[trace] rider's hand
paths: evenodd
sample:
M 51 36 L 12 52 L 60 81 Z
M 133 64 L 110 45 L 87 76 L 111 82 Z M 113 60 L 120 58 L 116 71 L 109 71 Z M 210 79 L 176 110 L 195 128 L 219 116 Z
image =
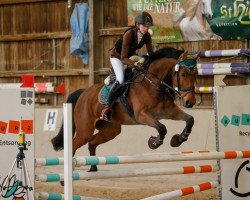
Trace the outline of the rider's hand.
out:
M 141 67 L 142 64 L 139 62 L 135 62 L 134 65 L 134 67 Z

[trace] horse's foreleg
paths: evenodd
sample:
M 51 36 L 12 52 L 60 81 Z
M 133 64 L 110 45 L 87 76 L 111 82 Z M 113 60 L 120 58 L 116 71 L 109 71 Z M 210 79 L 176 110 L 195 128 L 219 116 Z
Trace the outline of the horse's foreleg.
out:
M 171 117 L 171 119 L 176 120 L 182 120 L 186 122 L 186 125 L 184 129 L 181 134 L 177 134 L 173 136 L 170 143 L 172 147 L 179 147 L 183 142 L 187 141 L 188 137 L 190 134 L 192 130 L 192 128 L 194 124 L 194 118 L 190 115 L 181 110 L 180 108 L 176 106 L 174 109 L 175 109 L 174 113 Z
M 143 112 L 141 112 L 139 117 L 138 115 L 138 122 L 149 126 L 152 127 L 156 128 L 159 134 L 157 137 L 151 136 L 148 141 L 148 144 L 149 148 L 154 149 L 158 148 L 159 146 L 163 144 L 163 141 L 167 132 L 166 126 L 161 123 L 156 119 L 149 113 Z
M 96 149 L 98 145 L 102 144 L 111 140 L 115 138 L 121 131 L 121 125 L 115 125 L 110 123 L 109 125 L 105 126 L 99 130 L 99 132 L 93 136 L 91 140 L 89 141 L 88 146 L 89 152 L 91 157 L 96 155 Z M 97 166 L 95 165 L 91 165 L 91 167 L 89 171 L 92 172 L 98 171 Z

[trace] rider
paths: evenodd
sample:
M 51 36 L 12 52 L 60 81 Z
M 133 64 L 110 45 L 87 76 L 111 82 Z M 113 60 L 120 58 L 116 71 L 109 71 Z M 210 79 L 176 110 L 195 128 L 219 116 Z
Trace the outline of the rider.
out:
M 145 11 L 135 17 L 135 26 L 131 27 L 130 29 L 126 30 L 123 36 L 117 40 L 114 46 L 110 51 L 111 55 L 110 58 L 111 64 L 114 70 L 116 76 L 116 80 L 110 89 L 109 94 L 108 100 L 106 105 L 102 112 L 100 119 L 105 121 L 110 122 L 112 114 L 112 107 L 117 97 L 117 91 L 119 91 L 119 87 L 124 81 L 124 65 L 129 65 L 135 67 L 137 67 L 141 64 L 130 59 L 128 59 L 132 56 L 136 54 L 136 50 L 141 49 L 145 43 L 148 54 L 149 53 L 153 52 L 151 36 L 149 32 L 149 27 L 153 25 L 153 21 L 152 17 L 149 13 Z

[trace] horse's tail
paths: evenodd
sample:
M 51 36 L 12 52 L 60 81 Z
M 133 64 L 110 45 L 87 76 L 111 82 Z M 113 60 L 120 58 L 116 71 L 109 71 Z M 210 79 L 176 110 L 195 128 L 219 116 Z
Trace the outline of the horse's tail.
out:
M 85 90 L 83 89 L 79 89 L 69 95 L 67 99 L 67 103 L 72 103 L 72 132 L 74 137 L 75 129 L 76 129 L 74 119 L 74 114 L 73 116 L 75 106 L 77 101 L 79 97 L 82 93 Z M 59 133 L 53 138 L 51 140 L 54 150 L 58 151 L 63 149 L 63 121 L 62 124 L 60 128 Z

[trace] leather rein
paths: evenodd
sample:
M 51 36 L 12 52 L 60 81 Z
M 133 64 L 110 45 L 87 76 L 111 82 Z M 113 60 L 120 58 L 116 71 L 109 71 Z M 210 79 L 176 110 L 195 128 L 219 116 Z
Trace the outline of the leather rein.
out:
M 172 77 L 172 79 L 177 72 L 176 80 L 177 78 L 177 86 L 176 86 L 178 90 L 175 89 L 175 86 L 172 86 L 168 84 L 163 80 L 161 80 L 154 74 L 148 71 L 150 63 L 143 63 L 140 70 L 142 71 L 144 71 L 140 74 L 144 76 L 141 82 L 145 79 L 152 85 L 153 85 L 159 89 L 159 90 L 161 89 L 159 85 L 159 84 L 155 83 L 148 77 L 148 73 L 154 76 L 160 84 L 160 85 L 163 85 L 166 90 L 171 96 L 174 99 L 170 92 L 171 91 L 178 95 L 179 98 L 184 98 L 188 93 L 195 92 L 195 88 L 194 86 L 188 87 L 181 87 L 180 82 L 180 74 L 178 69 L 176 72 L 175 68 L 173 68 Z M 181 92 L 186 92 L 183 94 L 181 94 Z M 180 66 L 178 67 L 182 67 L 184 66 Z M 185 69 L 188 71 L 190 70 Z

